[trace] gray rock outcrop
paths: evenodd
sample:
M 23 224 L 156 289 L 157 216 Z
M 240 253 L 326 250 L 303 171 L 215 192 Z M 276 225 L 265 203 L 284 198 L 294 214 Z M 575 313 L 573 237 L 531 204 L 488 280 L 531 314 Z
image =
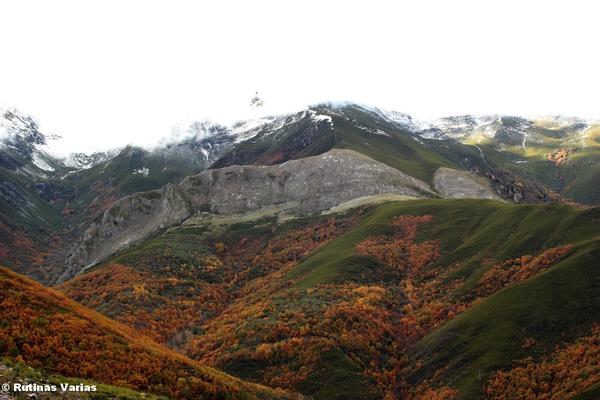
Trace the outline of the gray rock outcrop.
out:
M 381 194 L 396 194 L 417 197 L 438 197 L 427 184 L 355 151 L 335 149 L 321 155 L 295 160 L 273 166 L 258 166 L 248 165 L 209 170 L 187 178 L 177 185 L 169 184 L 157 190 L 132 194 L 117 201 L 84 232 L 80 240 L 71 250 L 67 259 L 65 269 L 59 281 L 64 281 L 120 250 L 164 228 L 178 224 L 198 212 L 203 211 L 227 215 L 249 212 L 276 205 L 295 213 L 306 214 L 319 212 L 359 197 Z
M 496 193 L 491 184 L 485 177 L 478 176 L 467 171 L 463 171 L 442 167 L 435 172 L 433 180 L 433 186 L 437 193 L 444 198 L 455 198 L 490 199 L 501 200 L 501 197 Z

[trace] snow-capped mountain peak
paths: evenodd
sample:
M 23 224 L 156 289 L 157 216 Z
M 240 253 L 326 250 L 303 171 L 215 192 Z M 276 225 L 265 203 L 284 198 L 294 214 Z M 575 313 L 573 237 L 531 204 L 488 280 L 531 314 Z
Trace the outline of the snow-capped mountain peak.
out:
M 0 110 L 0 139 L 5 144 L 9 144 L 15 146 L 19 145 L 21 146 L 25 144 L 26 148 L 18 150 L 24 150 L 33 146 L 46 144 L 46 137 L 40 132 L 39 132 L 37 123 L 29 116 L 23 114 L 15 110 Z
M 30 116 L 22 113 L 14 109 L 8 109 L 4 110 L 0 110 L 0 145 L 11 150 L 18 155 L 31 162 L 38 168 L 44 171 L 53 171 L 59 167 L 64 166 L 59 158 L 53 155 L 49 149 L 49 143 L 60 139 L 60 136 L 54 135 L 46 135 L 39 131 L 38 123 Z
M 108 160 L 118 154 L 118 150 L 116 149 L 114 150 L 105 151 L 90 153 L 92 154 L 78 152 L 69 154 L 64 158 L 64 162 L 65 166 L 76 169 L 88 169 L 100 163 Z

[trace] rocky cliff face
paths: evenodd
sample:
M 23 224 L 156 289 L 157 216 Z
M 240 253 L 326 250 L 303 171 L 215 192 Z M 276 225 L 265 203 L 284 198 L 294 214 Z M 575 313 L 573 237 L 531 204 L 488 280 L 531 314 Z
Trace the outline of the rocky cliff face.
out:
M 449 168 L 442 167 L 437 170 L 434 176 L 433 185 L 438 194 L 445 198 L 460 198 L 483 199 L 491 199 L 500 200 L 502 199 L 495 191 L 488 180 L 482 176 L 478 176 L 468 171 L 461 171 Z
M 117 201 L 98 218 L 91 225 L 84 233 L 79 242 L 69 252 L 65 269 L 58 281 L 63 281 L 77 274 L 81 268 L 100 260 L 144 237 L 154 232 L 182 221 L 191 214 L 191 209 L 187 203 L 181 191 L 176 185 L 168 184 L 162 188 L 152 191 L 136 193 L 122 198 Z
M 236 166 L 206 171 L 187 178 L 177 185 L 169 184 L 158 190 L 138 193 L 120 199 L 87 229 L 79 242 L 71 250 L 66 263 L 66 268 L 59 280 L 63 281 L 81 272 L 84 268 L 157 231 L 181 222 L 195 213 L 205 211 L 217 214 L 234 214 L 248 212 L 275 205 L 299 214 L 319 212 L 359 197 L 380 194 L 398 194 L 419 197 L 432 197 L 437 196 L 427 184 L 386 165 L 349 150 L 333 150 L 324 154 L 271 166 Z
M 539 184 L 519 177 L 507 171 L 499 169 L 493 169 L 486 173 L 496 191 L 504 198 L 516 203 L 546 203 L 552 200 L 551 196 L 545 188 Z
M 388 166 L 355 152 L 348 150 L 333 150 L 321 155 L 287 162 L 282 164 L 267 167 L 251 166 L 233 166 L 221 169 L 211 170 L 185 179 L 180 186 L 195 209 L 201 209 L 218 214 L 234 214 L 258 210 L 268 205 L 281 205 L 296 212 L 309 214 L 325 210 L 344 202 L 362 196 L 386 193 L 408 195 L 418 197 L 436 196 L 427 184 Z

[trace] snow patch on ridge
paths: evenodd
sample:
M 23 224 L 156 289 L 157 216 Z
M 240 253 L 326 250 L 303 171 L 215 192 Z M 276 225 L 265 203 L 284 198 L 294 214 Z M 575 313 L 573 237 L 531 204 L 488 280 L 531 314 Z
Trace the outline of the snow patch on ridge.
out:
M 253 120 L 249 120 L 236 123 L 231 129 L 231 133 L 236 137 L 233 143 L 239 143 L 251 139 L 259 133 L 261 129 L 274 122 L 277 119 L 272 117 L 265 118 L 261 118 Z
M 148 177 L 150 170 L 146 167 L 140 167 L 142 168 L 134 169 L 132 173 L 132 174 L 137 175 L 142 175 L 140 176 Z
M 33 164 L 37 166 L 39 168 L 45 171 L 56 171 L 54 170 L 56 169 L 51 166 L 41 157 L 40 156 L 39 152 L 35 151 L 34 150 L 33 157 L 33 161 L 32 159 Z
M 207 150 L 203 148 L 200 149 L 200 150 L 202 154 L 203 154 L 207 161 L 208 159 L 209 161 L 209 154 Z
M 333 127 L 333 121 L 330 115 L 319 114 L 315 111 L 311 109 L 308 109 L 307 112 L 309 113 L 311 120 L 315 121 L 316 122 L 325 121 L 329 122 L 330 126 Z
M 424 130 L 430 127 L 426 122 L 417 120 L 413 118 L 409 115 L 401 112 L 395 111 L 386 110 L 375 107 L 370 109 L 381 117 L 394 124 L 410 131 L 415 132 Z

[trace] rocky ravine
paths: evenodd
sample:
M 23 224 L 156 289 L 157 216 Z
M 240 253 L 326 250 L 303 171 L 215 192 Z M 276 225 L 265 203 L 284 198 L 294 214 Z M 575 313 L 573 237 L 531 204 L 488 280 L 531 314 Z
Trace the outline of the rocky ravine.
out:
M 320 155 L 291 161 L 281 164 L 269 166 L 234 166 L 206 171 L 187 178 L 177 185 L 169 184 L 157 190 L 132 194 L 118 200 L 96 220 L 92 223 L 69 253 L 59 282 L 65 281 L 105 258 L 157 231 L 180 223 L 196 213 L 204 211 L 225 215 L 256 211 L 266 207 L 276 205 L 298 214 L 307 214 L 319 212 L 356 198 L 379 194 L 397 194 L 418 197 L 438 197 L 428 184 L 354 151 L 336 149 Z

